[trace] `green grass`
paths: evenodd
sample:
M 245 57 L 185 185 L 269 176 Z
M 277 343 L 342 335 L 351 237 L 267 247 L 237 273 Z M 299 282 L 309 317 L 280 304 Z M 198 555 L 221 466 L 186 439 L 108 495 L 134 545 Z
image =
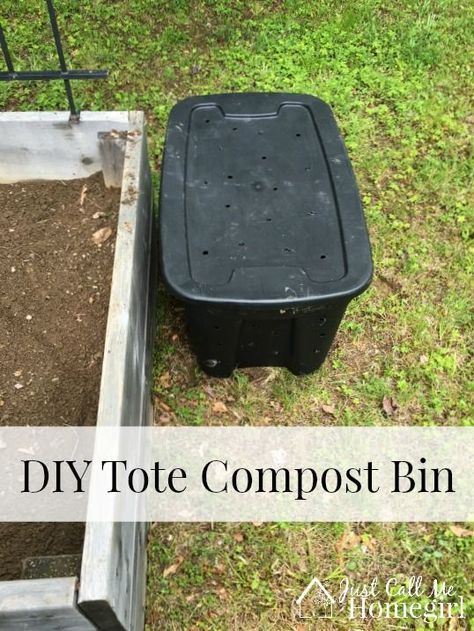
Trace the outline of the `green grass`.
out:
M 473 264 L 471 175 L 473 166 L 470 142 L 474 121 L 471 106 L 473 3 L 451 0 L 383 1 L 219 0 L 200 2 L 57 0 L 56 4 L 69 58 L 74 67 L 107 67 L 112 71 L 109 81 L 75 85 L 77 99 L 83 109 L 139 108 L 147 111 L 153 163 L 158 173 L 167 115 L 176 100 L 191 94 L 256 90 L 308 92 L 325 99 L 334 109 L 357 175 L 369 225 L 376 271 L 372 288 L 350 306 L 330 358 L 318 374 L 299 379 L 280 369 L 243 370 L 226 381 L 211 380 L 198 371 L 184 335 L 182 315 L 172 300 L 161 294 L 155 372 L 156 423 L 219 424 L 463 425 L 473 423 L 469 330 Z M 473 570 L 468 568 L 473 538 L 456 537 L 447 525 L 248 524 L 244 525 L 156 525 L 150 536 L 148 629 L 295 629 L 288 606 L 313 572 L 325 578 L 345 573 L 364 581 L 374 574 L 417 573 L 452 581 L 466 596 Z M 3 1 L 0 12 L 18 68 L 55 66 L 56 62 L 42 3 Z M 63 109 L 66 103 L 60 83 L 0 86 L 0 109 Z M 381 404 L 389 396 L 397 403 L 395 413 L 387 417 Z M 352 547 L 341 547 L 348 531 L 356 533 Z M 176 564 L 176 571 L 163 578 L 163 569 Z

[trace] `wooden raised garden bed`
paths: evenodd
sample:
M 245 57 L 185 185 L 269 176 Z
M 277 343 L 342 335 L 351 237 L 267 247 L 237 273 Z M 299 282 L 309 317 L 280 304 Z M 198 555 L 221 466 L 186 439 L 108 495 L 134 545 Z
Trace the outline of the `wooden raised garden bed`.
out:
M 2 279 L 0 321 L 3 333 L 0 343 L 0 425 L 147 425 L 151 417 L 150 376 L 153 328 L 154 242 L 152 193 L 143 113 L 112 112 L 82 113 L 80 123 L 69 123 L 67 112 L 42 113 L 0 113 L 0 254 Z M 137 523 L 102 523 L 14 524 L 0 524 L 3 545 L 0 554 L 0 629 L 122 630 L 135 631 L 143 629 L 146 552 L 146 524 Z

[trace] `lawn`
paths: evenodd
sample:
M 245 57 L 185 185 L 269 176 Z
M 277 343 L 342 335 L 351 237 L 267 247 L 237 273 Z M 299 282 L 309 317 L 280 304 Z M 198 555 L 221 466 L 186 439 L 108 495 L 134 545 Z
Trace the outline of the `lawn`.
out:
M 158 309 L 158 333 L 155 363 L 155 423 L 160 424 L 205 425 L 469 425 L 473 418 L 470 299 L 472 292 L 472 158 L 470 140 L 474 124 L 472 109 L 472 3 L 452 0 L 317 2 L 294 0 L 133 1 L 57 0 L 56 5 L 68 58 L 75 68 L 109 68 L 110 80 L 77 84 L 74 90 L 83 109 L 144 109 L 148 116 L 152 158 L 158 186 L 161 153 L 168 112 L 176 101 L 188 95 L 232 91 L 284 91 L 312 93 L 327 101 L 334 110 L 357 175 L 372 241 L 375 272 L 372 288 L 350 306 L 326 366 L 312 376 L 297 378 L 282 369 L 239 370 L 228 380 L 209 379 L 198 370 L 186 339 L 180 308 L 161 291 Z M 291 603 L 314 574 L 330 583 L 346 575 L 363 582 L 378 576 L 418 574 L 450 581 L 468 600 L 473 581 L 472 538 L 466 529 L 447 524 L 277 524 L 152 525 L 149 544 L 147 631 L 194 629 L 310 629 L 291 620 Z M 0 16 L 18 68 L 57 66 L 43 3 L 2 1 Z M 0 86 L 0 109 L 65 109 L 62 84 L 11 84 Z M 419 628 L 468 629 L 467 621 L 453 621 Z M 336 620 L 323 629 L 348 629 L 349 622 Z M 363 628 L 388 629 L 386 621 Z M 471 598 L 469 612 L 474 618 L 474 602 Z

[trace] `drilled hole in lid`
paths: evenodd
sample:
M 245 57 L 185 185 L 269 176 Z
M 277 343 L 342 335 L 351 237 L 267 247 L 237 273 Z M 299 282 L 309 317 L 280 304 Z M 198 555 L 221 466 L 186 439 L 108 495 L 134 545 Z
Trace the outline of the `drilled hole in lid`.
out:
M 319 257 L 322 259 L 326 259 L 326 255 L 324 254 L 323 254 Z
M 226 208 L 230 208 L 232 206 L 230 204 L 226 204 L 225 206 Z
M 236 127 L 231 128 L 234 130 L 232 131 L 236 131 L 239 129 Z
M 210 119 L 206 119 L 205 121 L 206 123 L 210 123 Z
M 319 320 L 320 325 L 321 325 L 325 324 L 327 320 L 326 317 L 320 317 Z
M 319 350 L 321 349 L 315 348 L 313 352 L 315 353 L 313 354 L 318 354 L 322 351 Z
M 216 330 L 220 330 L 221 327 L 218 325 L 214 325 L 214 329 Z
M 306 166 L 304 170 L 307 172 L 311 170 L 311 167 Z
M 325 332 L 321 332 L 323 333 L 320 333 L 320 337 L 326 337 L 326 333 Z
M 266 156 L 261 156 L 263 157 L 260 159 L 265 160 L 268 158 Z
M 273 187 L 273 190 L 276 191 L 278 190 L 278 187 Z
M 241 241 L 242 242 L 240 242 L 237 244 L 241 247 L 245 246 L 245 243 Z
M 209 251 L 207 250 L 205 250 L 201 253 L 204 255 L 208 255 L 209 253 Z
M 267 217 L 266 220 L 267 222 L 271 222 L 272 220 L 272 218 L 271 217 Z
M 206 187 L 208 185 L 208 181 L 204 181 L 203 183 Z
M 313 211 L 308 211 L 307 214 L 309 216 L 315 216 L 317 214 L 316 211 L 312 210 Z
M 227 178 L 229 179 L 233 179 L 233 176 L 232 175 L 228 175 Z
M 290 253 L 294 252 L 294 249 L 288 248 L 284 248 L 283 251 L 287 253 Z
M 296 137 L 300 137 L 302 135 L 300 133 L 296 133 Z
M 262 130 L 258 130 L 258 135 L 263 135 L 264 132 Z

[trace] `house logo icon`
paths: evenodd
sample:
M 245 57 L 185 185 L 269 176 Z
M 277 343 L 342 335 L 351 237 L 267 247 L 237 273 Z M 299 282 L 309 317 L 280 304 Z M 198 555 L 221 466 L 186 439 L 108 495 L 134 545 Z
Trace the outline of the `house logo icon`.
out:
M 300 619 L 328 618 L 332 618 L 334 606 L 336 602 L 334 598 L 317 577 L 314 577 L 305 588 L 299 596 L 294 602 L 295 610 L 295 616 Z

